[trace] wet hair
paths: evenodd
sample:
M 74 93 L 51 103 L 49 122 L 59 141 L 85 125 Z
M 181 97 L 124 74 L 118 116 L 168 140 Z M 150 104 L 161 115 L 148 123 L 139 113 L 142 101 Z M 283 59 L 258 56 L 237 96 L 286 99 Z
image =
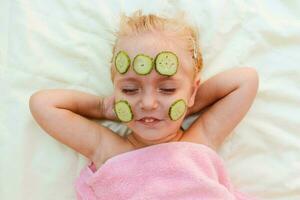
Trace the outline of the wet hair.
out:
M 139 10 L 135 12 L 130 16 L 123 14 L 121 16 L 119 28 L 115 33 L 117 39 L 116 40 L 113 47 L 113 55 L 115 55 L 115 51 L 117 42 L 120 37 L 125 36 L 137 35 L 141 33 L 149 32 L 162 31 L 171 32 L 173 35 L 175 37 L 182 40 L 186 45 L 186 49 L 189 53 L 194 64 L 194 74 L 193 81 L 197 75 L 202 71 L 203 65 L 202 55 L 199 47 L 198 30 L 196 27 L 188 23 L 183 13 L 178 13 L 180 14 L 172 18 L 158 16 L 153 14 L 143 15 L 142 12 Z M 111 80 L 114 81 L 114 75 L 115 71 L 113 67 L 113 57 L 111 63 Z

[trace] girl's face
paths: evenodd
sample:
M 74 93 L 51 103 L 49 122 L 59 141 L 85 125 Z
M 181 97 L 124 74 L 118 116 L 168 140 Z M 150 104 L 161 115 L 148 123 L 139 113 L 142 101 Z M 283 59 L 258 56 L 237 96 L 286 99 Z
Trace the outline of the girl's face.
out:
M 153 34 L 143 34 L 143 35 L 121 38 L 117 44 L 115 54 L 116 54 L 121 50 L 126 51 L 132 61 L 136 55 L 142 53 L 152 57 L 153 59 L 159 53 L 166 50 L 174 52 L 177 56 L 179 61 L 179 65 L 175 75 L 168 77 L 158 74 L 154 68 L 149 75 L 139 75 L 135 73 L 131 66 L 125 74 L 120 74 L 115 71 L 114 84 L 115 89 L 114 94 L 116 100 L 127 100 L 131 107 L 134 117 L 132 121 L 125 124 L 133 131 L 133 133 L 145 143 L 154 144 L 163 142 L 172 135 L 176 135 L 183 121 L 185 114 L 179 119 L 173 122 L 169 117 L 168 112 L 172 103 L 179 99 L 183 99 L 190 108 L 194 103 L 195 95 L 199 85 L 199 81 L 192 82 L 193 72 L 193 66 L 187 66 L 189 58 L 186 58 L 186 52 L 183 51 L 178 44 L 175 45 L 171 42 L 167 42 L 166 38 Z M 147 123 L 141 119 L 146 117 L 150 117 L 158 119 L 155 123 Z

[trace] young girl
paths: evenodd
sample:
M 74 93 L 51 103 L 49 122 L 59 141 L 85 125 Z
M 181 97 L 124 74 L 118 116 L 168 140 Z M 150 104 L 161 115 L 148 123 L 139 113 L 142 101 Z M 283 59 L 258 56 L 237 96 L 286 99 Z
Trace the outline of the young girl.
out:
M 59 141 L 72 148 L 92 161 L 82 172 L 77 183 L 77 193 L 79 199 L 169 199 L 160 195 L 167 192 L 160 189 L 148 191 L 142 183 L 135 179 L 133 192 L 129 194 L 129 184 L 125 185 L 125 190 L 117 198 L 114 189 L 121 187 L 118 182 L 108 182 L 113 180 L 113 176 L 107 179 L 100 176 L 111 173 L 113 168 L 107 167 L 114 162 L 127 156 L 135 155 L 139 157 L 140 148 L 150 151 L 167 143 L 179 145 L 178 149 L 185 144 L 198 144 L 199 149 L 206 148 L 217 150 L 225 139 L 243 118 L 249 109 L 255 97 L 258 86 L 258 76 L 255 70 L 249 67 L 235 68 L 218 74 L 201 84 L 199 76 L 202 68 L 202 57 L 198 45 L 197 30 L 181 18 L 165 18 L 152 15 L 143 15 L 139 11 L 130 17 L 123 16 L 115 45 L 114 44 L 111 72 L 114 89 L 113 95 L 106 97 L 101 97 L 74 90 L 56 89 L 38 91 L 30 97 L 30 110 L 37 123 L 49 134 Z M 120 121 L 126 124 L 132 131 L 130 135 L 122 137 L 88 118 L 106 119 Z M 186 116 L 205 110 L 193 123 L 187 130 L 182 130 L 181 125 Z M 120 162 L 117 166 L 128 170 L 128 176 L 136 176 L 137 170 L 130 175 L 130 167 L 134 162 L 129 161 L 125 163 Z M 185 192 L 185 196 L 179 198 L 180 188 L 171 192 L 181 200 L 192 194 Z M 100 195 L 99 179 L 108 181 Z M 195 196 L 191 199 L 202 199 L 208 192 L 201 196 Z M 222 191 L 222 199 L 227 199 L 225 193 Z M 139 165 L 144 165 L 145 163 L 138 159 Z M 97 182 L 97 190 L 92 185 Z M 211 195 L 212 200 L 219 197 Z M 140 191 L 140 196 L 133 195 Z M 160 157 L 159 153 L 152 157 Z M 103 194 L 109 190 L 111 194 Z M 92 177 L 97 173 L 98 178 Z M 98 179 L 96 182 L 89 179 Z M 160 168 L 159 163 L 155 167 Z M 148 166 L 143 166 L 146 170 Z M 217 184 L 221 185 L 220 180 Z M 173 195 L 172 199 L 176 199 Z

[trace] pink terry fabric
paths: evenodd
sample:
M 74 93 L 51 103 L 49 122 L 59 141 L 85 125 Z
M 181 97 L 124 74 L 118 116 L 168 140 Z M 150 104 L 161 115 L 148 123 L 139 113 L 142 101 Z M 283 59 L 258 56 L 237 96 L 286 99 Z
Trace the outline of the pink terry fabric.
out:
M 78 200 L 199 200 L 248 200 L 253 199 L 235 190 L 230 181 L 222 162 L 217 153 L 204 145 L 187 142 L 171 142 L 151 146 L 120 154 L 111 158 L 100 168 L 96 171 L 93 163 L 83 169 L 75 184 Z

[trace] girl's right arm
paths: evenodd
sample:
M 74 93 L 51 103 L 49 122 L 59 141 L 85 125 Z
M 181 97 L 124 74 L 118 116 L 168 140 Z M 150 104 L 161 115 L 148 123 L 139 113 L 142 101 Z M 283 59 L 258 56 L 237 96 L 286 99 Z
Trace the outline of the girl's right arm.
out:
M 108 100 L 95 95 L 73 90 L 61 89 L 50 89 L 48 90 L 42 90 L 35 93 L 31 96 L 29 103 L 30 110 L 34 118 L 41 127 L 50 135 L 59 141 L 77 151 L 93 161 L 96 161 L 100 159 L 105 159 L 105 157 L 113 151 L 112 147 L 126 145 L 126 140 L 109 129 L 87 118 L 95 118 L 102 119 L 106 118 L 104 105 L 104 101 Z M 114 120 L 114 117 L 111 113 L 108 118 Z M 109 101 L 113 100 L 111 97 Z

